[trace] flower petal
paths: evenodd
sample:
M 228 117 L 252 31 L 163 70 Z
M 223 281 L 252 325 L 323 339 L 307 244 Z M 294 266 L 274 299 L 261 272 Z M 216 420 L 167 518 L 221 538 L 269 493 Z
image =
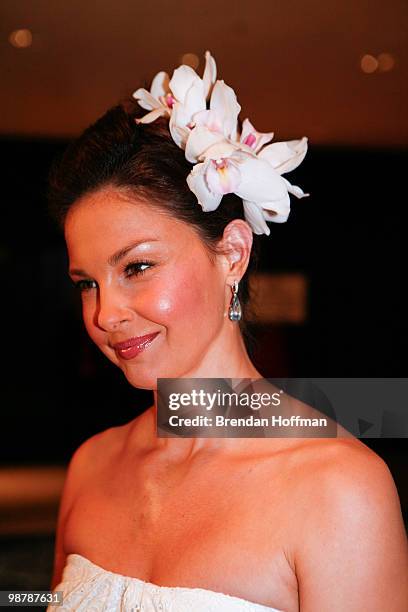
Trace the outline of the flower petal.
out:
M 161 106 L 160 108 L 157 108 L 148 113 L 141 118 L 136 118 L 136 123 L 140 123 L 145 124 L 150 123 L 154 121 L 159 117 L 168 113 L 167 109 L 166 108 Z
M 197 126 L 205 126 L 210 130 L 214 132 L 219 132 L 223 135 L 223 129 L 222 122 L 221 118 L 216 111 L 212 110 L 203 110 L 194 114 L 192 118 L 193 123 Z
M 179 102 L 184 103 L 186 94 L 192 85 L 195 80 L 201 80 L 193 69 L 189 66 L 185 65 L 181 65 L 181 66 L 174 70 L 172 77 L 169 83 L 169 86 L 173 95 Z
M 285 183 L 287 187 L 288 192 L 291 193 L 297 197 L 297 198 L 301 198 L 306 197 L 310 195 L 309 193 L 305 193 L 300 187 L 296 185 L 292 185 L 288 180 L 283 177 L 281 177 Z
M 223 80 L 217 80 L 212 91 L 210 103 L 210 109 L 218 112 L 216 113 L 220 116 L 224 131 L 224 135 L 234 141 L 237 139 L 237 121 L 241 108 L 237 100 L 235 92 L 232 88 L 225 84 Z
M 200 204 L 204 212 L 214 211 L 219 205 L 222 199 L 222 194 L 218 194 L 212 193 L 209 189 L 205 179 L 205 175 L 209 162 L 196 164 L 190 173 L 187 178 L 187 182 L 190 189 L 196 196 L 199 204 Z
M 236 163 L 230 158 L 225 158 L 220 160 L 210 160 L 206 167 L 205 178 L 209 189 L 212 193 L 221 194 L 235 193 L 239 186 L 241 179 L 240 171 Z
M 243 205 L 245 218 L 252 230 L 256 234 L 263 234 L 270 235 L 270 230 L 266 223 L 262 210 L 258 205 L 252 202 L 246 201 L 248 200 L 243 200 Z
M 173 139 L 179 147 L 185 149 L 187 141 L 190 131 L 189 127 L 192 121 L 192 115 L 204 109 L 206 104 L 203 92 L 203 85 L 198 76 L 185 95 L 185 104 L 178 102 L 174 102 L 172 107 L 169 128 Z
M 184 103 L 186 114 L 187 112 L 189 119 L 191 123 L 193 115 L 201 111 L 205 110 L 206 106 L 206 102 L 204 94 L 204 87 L 201 79 L 197 78 L 193 82 L 188 90 L 185 95 Z
M 257 131 L 247 117 L 243 122 L 241 138 L 240 139 L 241 143 L 245 144 L 256 152 L 257 152 L 268 142 L 273 139 L 274 133 L 261 133 Z
M 158 108 L 162 106 L 159 100 L 156 99 L 150 92 L 143 88 L 138 88 L 132 95 L 138 102 L 141 107 L 147 110 L 150 110 Z
M 158 99 L 162 96 L 165 96 L 169 91 L 169 77 L 167 73 L 162 71 L 157 73 L 153 79 L 151 86 L 150 92 L 154 98 Z
M 255 234 L 270 234 L 270 230 L 265 221 L 277 223 L 281 223 L 286 222 L 290 212 L 290 199 L 287 191 L 282 199 L 278 201 L 257 203 L 243 200 L 245 218 L 251 226 Z
M 239 165 L 241 176 L 241 182 L 238 189 L 235 193 L 244 199 L 255 203 L 280 201 L 287 193 L 287 189 L 280 175 L 264 160 L 249 155 L 242 152 L 233 153 L 233 159 L 239 159 Z
M 214 132 L 202 126 L 197 126 L 191 130 L 188 137 L 185 150 L 185 156 L 188 161 L 195 164 L 202 156 L 205 160 L 205 153 L 211 146 L 225 140 L 223 134 L 218 132 Z
M 289 194 L 286 192 L 284 196 L 280 200 L 276 200 L 271 202 L 263 202 L 259 205 L 262 207 L 264 218 L 268 221 L 276 223 L 281 223 L 286 222 L 290 213 L 290 201 Z
M 215 84 L 217 74 L 217 70 L 215 61 L 208 50 L 205 52 L 205 56 L 206 62 L 205 67 L 203 75 L 204 95 L 207 100 L 211 92 L 214 82 Z
M 283 142 L 277 142 L 267 146 L 261 150 L 258 157 L 267 160 L 278 173 L 281 174 L 289 172 L 296 168 L 303 160 L 307 151 L 307 137 L 303 137 L 302 139 Z
M 174 141 L 180 148 L 185 149 L 190 130 L 186 127 L 190 120 L 190 117 L 185 108 L 181 103 L 175 102 L 172 109 L 171 114 L 169 125 L 169 129 L 172 137 Z
M 221 158 L 229 157 L 237 151 L 237 145 L 223 138 L 223 139 L 210 146 L 201 156 L 201 158 L 206 160 L 208 159 L 217 160 Z

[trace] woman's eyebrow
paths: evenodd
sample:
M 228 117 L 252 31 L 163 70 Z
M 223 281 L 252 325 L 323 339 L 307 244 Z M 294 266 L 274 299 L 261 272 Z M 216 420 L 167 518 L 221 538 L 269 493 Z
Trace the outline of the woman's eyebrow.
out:
M 107 261 L 109 265 L 113 267 L 119 263 L 127 254 L 131 250 L 144 243 L 151 242 L 156 242 L 159 240 L 156 238 L 147 238 L 133 242 L 117 251 L 109 257 Z M 79 269 L 70 269 L 69 272 L 70 275 L 85 276 L 83 277 L 89 276 L 83 270 Z
M 126 255 L 129 251 L 143 243 L 150 242 L 156 242 L 159 240 L 156 238 L 147 238 L 134 242 L 123 248 L 114 253 L 113 255 L 108 258 L 108 265 L 114 266 L 118 264 Z

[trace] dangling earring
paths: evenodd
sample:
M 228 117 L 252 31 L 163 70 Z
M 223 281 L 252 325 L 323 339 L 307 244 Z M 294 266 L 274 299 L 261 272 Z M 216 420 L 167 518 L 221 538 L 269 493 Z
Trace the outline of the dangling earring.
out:
M 238 296 L 238 288 L 239 284 L 237 280 L 235 280 L 231 288 L 233 293 L 229 308 L 228 316 L 231 321 L 237 321 L 241 320 L 242 314 L 242 310 L 240 302 Z

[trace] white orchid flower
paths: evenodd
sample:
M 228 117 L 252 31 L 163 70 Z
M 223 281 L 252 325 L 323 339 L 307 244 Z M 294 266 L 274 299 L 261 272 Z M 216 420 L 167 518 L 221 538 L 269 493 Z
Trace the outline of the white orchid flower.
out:
M 204 212 L 215 211 L 225 194 L 234 193 L 243 200 L 243 209 L 246 220 L 256 234 L 271 234 L 267 222 L 281 223 L 286 221 L 290 212 L 290 193 L 299 198 L 309 196 L 299 186 L 293 185 L 282 175 L 296 168 L 303 160 L 307 151 L 307 138 L 269 144 L 275 134 L 258 132 L 249 120 L 245 119 L 242 125 L 242 134 L 238 133 L 238 116 L 241 109 L 234 90 L 222 80 L 216 80 L 217 70 L 214 58 L 206 51 L 206 64 L 202 79 L 190 66 L 183 65 L 174 70 L 171 80 L 165 72 L 158 73 L 153 80 L 150 92 L 141 88 L 133 94 L 141 106 L 150 112 L 137 122 L 148 123 L 163 115 L 169 115 L 169 129 L 174 142 L 185 151 L 185 157 L 194 166 L 186 180 Z
M 179 147 L 185 149 L 188 136 L 193 123 L 193 116 L 206 109 L 206 101 L 212 89 L 216 76 L 216 64 L 208 50 L 205 55 L 206 59 L 206 64 L 202 80 L 190 66 L 183 65 L 176 69 L 169 84 L 170 89 L 175 99 L 169 125 L 169 128 L 173 139 Z
M 183 113 L 179 113 L 179 117 L 184 117 L 189 114 L 191 119 L 191 115 L 206 108 L 206 100 L 209 96 L 216 78 L 217 71 L 215 60 L 207 50 L 205 54 L 206 63 L 202 80 L 200 79 L 193 69 L 186 65 L 182 65 L 174 71 L 170 81 L 167 72 L 159 72 L 153 79 L 150 92 L 143 88 L 139 88 L 132 94 L 137 100 L 141 106 L 150 112 L 141 119 L 137 119 L 137 123 L 149 123 L 164 115 L 171 115 L 176 102 L 183 104 L 189 109 Z M 191 89 L 197 79 L 201 82 L 201 86 L 196 85 Z
M 175 99 L 172 94 L 169 87 L 169 75 L 164 71 L 157 73 L 152 82 L 150 92 L 143 88 L 137 89 L 132 95 L 138 102 L 141 107 L 151 111 L 141 119 L 137 119 L 137 123 L 150 123 L 154 121 L 159 117 L 167 114 L 170 115 Z
M 270 235 L 270 230 L 266 221 L 280 223 L 286 222 L 290 212 L 289 192 L 299 198 L 307 196 L 300 187 L 293 185 L 281 175 L 282 171 L 291 171 L 303 160 L 307 146 L 307 139 L 282 143 L 263 148 L 257 156 L 256 151 L 269 141 L 273 134 L 259 134 L 248 120 L 245 126 L 245 136 L 241 136 L 240 141 L 235 143 L 225 138 L 219 127 L 217 114 L 208 110 L 206 115 L 199 113 L 199 123 L 203 117 L 205 125 L 199 125 L 192 129 L 187 140 L 185 153 L 187 159 L 193 163 L 198 161 L 187 179 L 188 184 L 205 212 L 215 210 L 226 193 L 234 193 L 243 199 L 244 215 L 254 233 Z M 244 143 L 245 150 L 241 150 Z M 263 150 L 267 153 L 262 156 Z
M 235 192 L 241 181 L 241 174 L 239 166 L 239 160 L 235 160 L 232 156 L 216 159 L 209 158 L 203 162 L 196 164 L 187 178 L 187 182 L 190 188 L 196 196 L 199 204 L 205 212 L 211 211 L 216 209 L 220 203 L 223 195 Z
M 241 108 L 237 100 L 236 95 L 233 89 L 227 85 L 222 80 L 218 80 L 213 87 L 210 102 L 210 108 L 197 113 L 193 117 L 193 127 L 198 126 L 207 127 L 209 130 L 222 133 L 226 139 L 234 141 L 237 139 L 238 116 L 240 112 Z
M 223 196 L 228 193 L 234 193 L 243 199 L 245 217 L 255 233 L 271 233 L 264 220 L 282 222 L 287 219 L 290 209 L 290 204 L 288 192 L 285 180 L 268 163 L 249 154 L 235 149 L 230 156 L 217 159 L 208 158 L 204 162 L 196 164 L 187 179 L 190 189 L 194 192 L 204 212 L 216 210 Z
M 169 84 L 171 91 L 178 102 L 184 105 L 186 104 L 186 97 L 189 90 L 196 82 L 201 84 L 202 93 L 204 93 L 204 87 L 202 81 L 193 68 L 187 65 L 182 65 L 175 69 Z
M 237 126 L 238 116 L 241 108 L 237 101 L 236 95 L 232 88 L 225 84 L 224 81 L 217 81 L 212 91 L 210 102 L 210 109 L 202 110 L 192 115 L 191 130 L 185 147 L 186 151 L 186 159 L 192 163 L 195 163 L 211 156 L 215 159 L 221 155 L 219 148 L 215 154 L 211 151 L 207 154 L 208 150 L 215 144 L 219 145 L 223 143 L 227 149 L 239 148 L 235 143 L 237 139 Z M 253 152 L 249 147 L 248 151 Z

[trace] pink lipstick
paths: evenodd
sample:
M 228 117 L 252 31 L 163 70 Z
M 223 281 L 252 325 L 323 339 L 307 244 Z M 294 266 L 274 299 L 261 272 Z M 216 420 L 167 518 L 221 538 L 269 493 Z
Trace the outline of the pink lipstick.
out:
M 132 359 L 150 345 L 159 333 L 160 332 L 154 332 L 156 333 L 148 334 L 143 336 L 133 337 L 125 341 L 114 344 L 112 346 L 115 350 L 118 356 L 126 360 Z

